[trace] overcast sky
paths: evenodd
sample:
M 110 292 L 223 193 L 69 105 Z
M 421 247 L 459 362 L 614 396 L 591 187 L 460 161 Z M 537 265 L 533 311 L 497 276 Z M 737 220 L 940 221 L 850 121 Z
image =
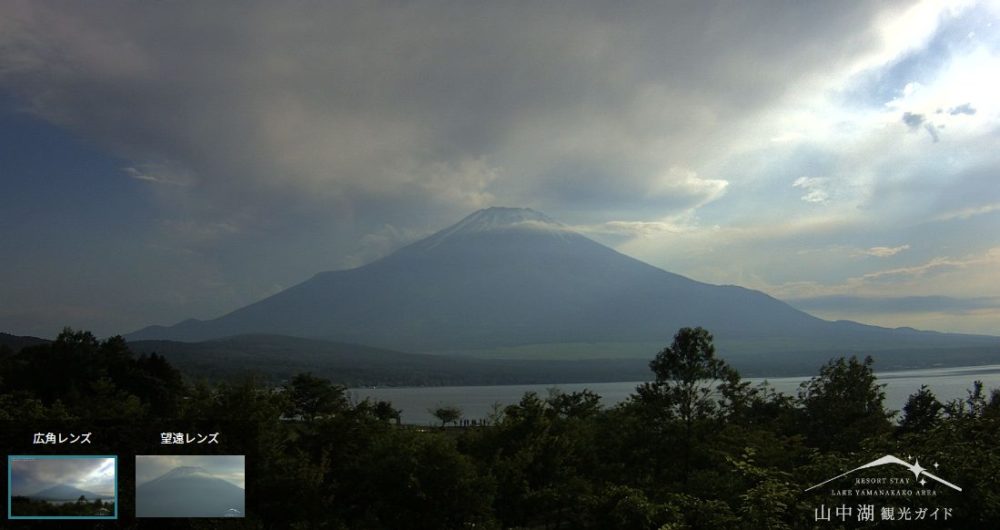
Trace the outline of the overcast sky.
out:
M 51 337 L 65 324 L 107 335 L 185 319 L 215 317 L 326 271 L 360 265 L 489 205 L 533 207 L 627 254 L 698 280 L 757 288 L 824 317 L 929 329 L 1000 334 L 1000 2 L 746 2 L 554 3 L 318 2 L 104 3 L 0 2 L 0 330 Z
M 44 458 L 16 458 L 11 461 L 10 480 L 13 495 L 26 496 L 33 495 L 54 486 L 67 485 L 102 496 L 111 497 L 115 496 L 115 462 L 114 458 L 81 457 L 52 459 Z

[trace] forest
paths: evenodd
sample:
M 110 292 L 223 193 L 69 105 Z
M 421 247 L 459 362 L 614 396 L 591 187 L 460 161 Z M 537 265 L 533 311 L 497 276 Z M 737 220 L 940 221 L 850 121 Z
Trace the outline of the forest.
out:
M 56 503 L 34 500 L 26 497 L 14 496 L 11 500 L 11 512 L 13 516 L 24 517 L 108 517 L 114 513 L 114 502 L 97 499 L 89 502 L 82 497 L 75 502 Z
M 93 522 L 94 528 L 423 529 L 473 528 L 484 529 L 603 529 L 1000 528 L 1000 391 L 974 384 L 965 399 L 941 403 L 926 386 L 910 396 L 902 411 L 887 410 L 872 359 L 847 356 L 831 359 L 793 395 L 779 394 L 765 384 L 752 386 L 716 352 L 709 330 L 683 327 L 662 351 L 651 355 L 649 379 L 622 404 L 607 408 L 593 392 L 525 394 L 518 403 L 498 408 L 485 424 L 465 427 L 450 413 L 437 428 L 398 425 L 398 412 L 388 402 L 349 402 L 343 386 L 305 372 L 276 385 L 251 376 L 213 382 L 188 378 L 158 354 L 135 355 L 120 336 L 102 340 L 85 331 L 64 330 L 55 341 L 20 349 L 0 348 L 0 441 L 14 451 L 98 452 L 119 455 L 119 522 Z M 134 454 L 204 451 L 208 448 L 159 446 L 161 430 L 220 431 L 218 452 L 247 455 L 247 516 L 245 520 L 136 521 L 129 463 Z M 899 466 L 868 469 L 815 489 L 809 488 L 886 455 L 916 459 L 928 472 L 962 488 L 960 492 L 932 480 L 918 486 L 919 473 Z M 92 429 L 94 447 L 31 447 L 32 432 Z M 857 492 L 856 477 L 885 478 L 904 484 L 902 495 Z M 29 524 L 7 521 L 9 528 L 29 528 Z

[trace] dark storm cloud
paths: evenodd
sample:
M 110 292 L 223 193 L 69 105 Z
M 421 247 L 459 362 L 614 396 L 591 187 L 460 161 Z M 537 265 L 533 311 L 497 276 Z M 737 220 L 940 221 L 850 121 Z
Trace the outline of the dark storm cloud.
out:
M 977 111 L 970 103 L 965 103 L 949 109 L 948 113 L 951 115 L 975 115 Z
M 903 123 L 907 125 L 911 130 L 915 130 L 921 126 L 925 122 L 925 118 L 923 115 L 909 112 L 904 112 L 902 119 Z
M 11 484 L 14 495 L 31 495 L 49 487 L 60 485 L 67 485 L 102 495 L 111 495 L 115 489 L 114 460 L 110 458 L 61 458 L 57 459 L 41 458 L 35 459 L 27 458 L 15 458 L 11 463 Z
M 582 196 L 611 194 L 610 201 L 647 201 L 650 206 L 680 209 L 703 202 L 704 196 L 649 194 L 647 180 L 692 163 L 711 149 L 704 138 L 783 94 L 789 82 L 812 74 L 871 42 L 875 35 L 856 30 L 868 26 L 874 7 L 825 3 L 798 4 L 650 4 L 629 8 L 579 4 L 568 10 L 549 5 L 471 4 L 335 4 L 211 3 L 184 10 L 165 4 L 59 5 L 24 2 L 5 7 L 1 82 L 21 95 L 30 111 L 108 146 L 135 162 L 126 173 L 151 183 L 184 182 L 193 185 L 158 193 L 183 199 L 190 213 L 217 223 L 219 217 L 260 219 L 304 201 L 321 200 L 347 216 L 374 209 L 450 209 L 455 213 L 496 202 L 519 202 L 542 196 L 550 210 L 577 199 L 563 196 L 569 189 Z M 838 39 L 848 29 L 857 37 Z
M 932 123 L 927 121 L 924 115 L 910 112 L 904 112 L 902 118 L 903 123 L 912 131 L 915 131 L 922 127 L 928 134 L 934 143 L 939 142 L 939 135 L 938 128 Z

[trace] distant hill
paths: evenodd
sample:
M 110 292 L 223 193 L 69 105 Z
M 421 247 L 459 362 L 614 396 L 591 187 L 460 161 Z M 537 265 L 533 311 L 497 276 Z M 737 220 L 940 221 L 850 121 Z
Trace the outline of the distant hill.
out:
M 274 382 L 285 381 L 298 373 L 309 372 L 347 386 L 445 386 L 523 384 L 561 384 L 648 380 L 652 375 L 648 363 L 664 345 L 650 347 L 643 357 L 616 359 L 601 358 L 576 360 L 474 358 L 450 355 L 414 354 L 321 340 L 271 335 L 247 335 L 194 343 L 171 341 L 137 341 L 129 345 L 137 353 L 158 353 L 189 376 L 226 380 L 248 372 L 262 375 Z M 850 353 L 839 349 L 816 350 L 807 355 L 791 352 L 762 355 L 729 356 L 724 348 L 718 352 L 746 377 L 813 375 L 826 360 Z M 946 357 L 955 365 L 976 365 L 996 363 L 996 349 L 989 347 L 941 348 L 881 350 L 876 356 L 878 370 L 883 371 L 938 367 Z
M 0 346 L 5 346 L 11 349 L 15 353 L 26 347 L 49 342 L 48 340 L 36 337 L 28 336 L 19 336 L 6 333 L 0 332 Z
M 730 285 L 710 285 L 656 268 L 598 243 L 531 209 L 491 208 L 471 214 L 457 224 L 360 268 L 324 273 L 270 297 L 210 321 L 188 320 L 171 327 L 152 326 L 131 334 L 127 338 L 200 341 L 238 335 L 263 333 L 327 339 L 405 351 L 503 356 L 514 350 L 519 357 L 539 357 L 572 343 L 579 354 L 594 357 L 651 357 L 682 326 L 702 326 L 713 332 L 722 353 L 731 359 L 756 358 L 781 352 L 824 361 L 830 352 L 855 353 L 907 350 L 943 353 L 964 348 L 992 348 L 1000 360 L 1000 338 L 884 328 L 843 321 L 833 322 L 821 320 L 761 292 Z
M 212 378 L 227 378 L 250 372 L 264 375 L 275 381 L 289 379 L 297 373 L 309 372 L 349 386 L 485 385 L 496 384 L 569 383 L 640 380 L 649 377 L 648 361 L 656 352 L 651 352 L 647 359 L 562 361 L 504 360 L 479 359 L 440 355 L 416 354 L 320 340 L 270 335 L 247 335 L 194 343 L 167 341 L 137 341 L 129 344 L 136 353 L 158 353 L 187 374 Z
M 157 478 L 136 487 L 136 517 L 221 517 L 245 514 L 245 490 L 211 474 L 203 468 L 190 466 L 176 468 Z
M 340 342 L 273 335 L 245 335 L 199 342 L 186 342 L 157 340 L 129 342 L 130 349 L 137 354 L 160 354 L 189 377 L 218 380 L 238 378 L 246 374 L 261 375 L 273 383 L 281 383 L 300 373 L 309 372 L 346 386 L 441 386 L 523 384 L 565 384 L 647 380 L 651 375 L 648 363 L 665 344 L 633 344 L 634 354 L 628 358 L 552 359 L 531 358 L 531 351 L 516 359 L 408 353 Z M 718 352 L 747 377 L 813 375 L 822 363 L 829 359 L 850 353 L 839 349 L 815 350 L 806 355 L 794 352 L 764 354 L 731 355 L 724 346 Z M 880 350 L 877 355 L 877 368 L 881 371 L 939 367 L 945 358 L 953 365 L 982 365 L 996 362 L 996 349 L 991 347 Z M 572 345 L 567 345 L 568 351 L 576 351 Z

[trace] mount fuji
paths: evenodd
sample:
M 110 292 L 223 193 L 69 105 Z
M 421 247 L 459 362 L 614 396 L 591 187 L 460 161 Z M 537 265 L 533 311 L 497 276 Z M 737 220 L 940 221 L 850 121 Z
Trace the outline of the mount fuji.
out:
M 110 495 L 101 495 L 66 484 L 59 484 L 47 488 L 34 494 L 29 496 L 29 498 L 40 500 L 53 501 L 74 501 L 78 499 L 82 496 L 89 502 L 98 499 L 113 499 L 114 497 Z
M 912 348 L 998 346 L 1000 338 L 919 331 L 907 328 L 889 329 L 845 321 L 831 322 L 814 317 L 764 293 L 732 285 L 710 285 L 672 273 L 617 252 L 534 210 L 521 208 L 488 208 L 474 213 L 455 224 L 376 261 L 354 269 L 318 273 L 310 280 L 213 320 L 187 320 L 171 327 L 152 326 L 131 334 L 129 340 L 161 339 L 183 341 L 199 341 L 246 334 L 273 334 L 334 340 L 406 351 L 436 353 L 493 352 L 573 346 L 599 350 L 614 358 L 635 345 L 651 356 L 650 344 L 666 345 L 680 326 L 703 326 L 731 353 L 905 350 Z
M 211 474 L 203 468 L 194 466 L 184 466 L 175 468 L 163 475 L 137 486 L 136 491 L 136 517 L 224 517 L 236 515 L 241 517 L 245 509 L 245 493 L 244 489 Z

